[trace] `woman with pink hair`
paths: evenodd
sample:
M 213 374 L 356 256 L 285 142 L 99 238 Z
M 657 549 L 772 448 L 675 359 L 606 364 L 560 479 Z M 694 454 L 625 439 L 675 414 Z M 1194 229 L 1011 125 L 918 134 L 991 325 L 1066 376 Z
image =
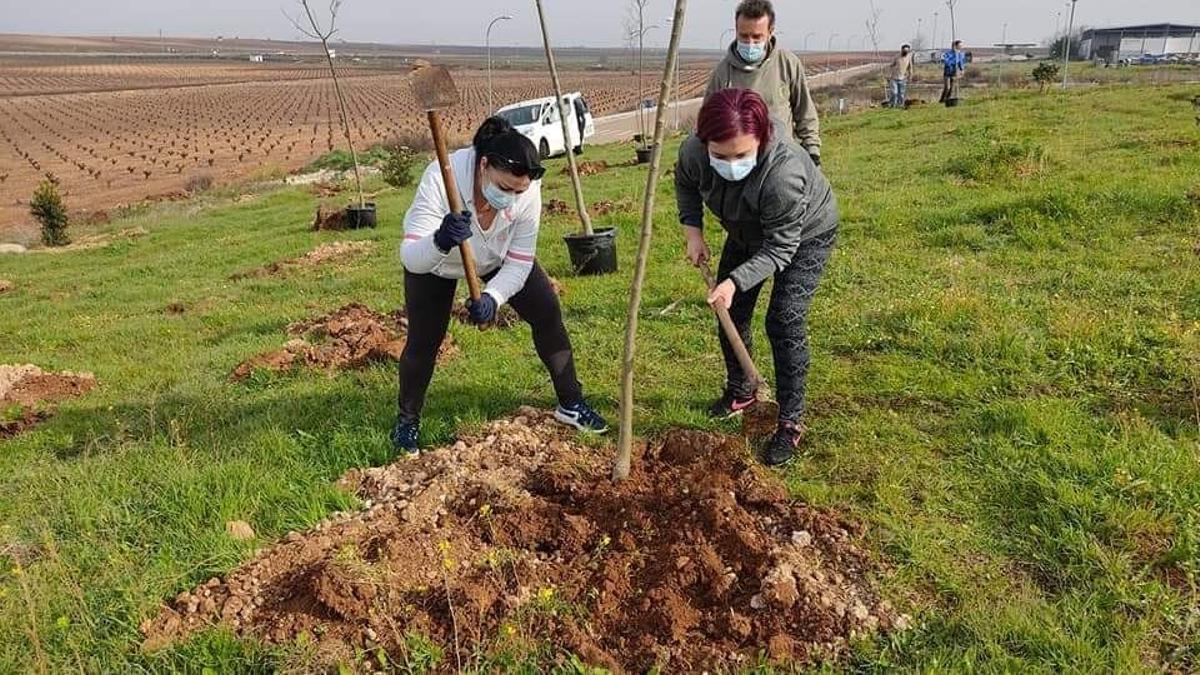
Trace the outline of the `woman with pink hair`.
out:
M 711 255 L 703 234 L 704 206 L 708 207 L 727 233 L 718 267 L 717 284 L 707 301 L 727 307 L 747 347 L 751 346 L 750 323 L 764 282 L 773 275 L 774 285 L 766 316 L 766 331 L 772 347 L 780 411 L 779 428 L 761 455 L 766 465 L 781 465 L 791 459 L 803 436 L 806 381 L 810 360 L 806 321 L 810 305 L 835 242 L 838 221 L 837 204 L 828 182 L 805 151 L 776 129 L 763 98 L 749 89 L 726 89 L 710 96 L 699 113 L 696 132 L 681 145 L 675 176 L 677 201 L 686 241 L 686 256 L 697 267 L 707 265 Z M 728 377 L 723 395 L 708 411 L 714 418 L 736 415 L 754 403 L 756 394 L 722 333 L 721 341 Z

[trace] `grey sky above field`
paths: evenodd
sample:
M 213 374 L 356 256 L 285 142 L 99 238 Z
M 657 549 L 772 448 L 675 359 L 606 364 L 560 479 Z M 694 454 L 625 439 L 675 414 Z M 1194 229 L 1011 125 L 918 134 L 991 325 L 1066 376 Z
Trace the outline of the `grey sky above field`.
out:
M 157 35 L 159 30 L 176 37 L 236 36 L 246 38 L 294 39 L 299 36 L 280 11 L 296 11 L 294 0 L 0 0 L 0 32 L 76 35 Z M 494 46 L 536 46 L 539 41 L 533 0 L 344 0 L 340 37 L 347 40 L 413 44 L 467 45 L 483 43 L 484 27 L 491 17 L 506 13 L 515 17 L 492 32 Z M 975 45 L 997 43 L 1006 35 L 1009 42 L 1040 42 L 1055 32 L 1058 12 L 1069 13 L 1063 0 L 960 0 L 956 11 L 959 35 Z M 869 0 L 814 1 L 810 0 L 776 0 L 782 40 L 791 48 L 825 49 L 832 33 L 834 49 L 863 49 Z M 621 46 L 627 0 L 545 0 L 553 40 L 560 46 Z M 1077 25 L 1100 26 L 1140 23 L 1175 22 L 1200 24 L 1199 0 L 1084 0 L 1077 5 Z M 937 10 L 940 43 L 949 39 L 949 13 L 943 0 L 875 0 L 882 13 L 880 29 L 883 44 L 891 45 L 911 39 L 920 25 L 929 43 Z M 735 0 L 690 0 L 683 45 L 695 48 L 716 48 L 731 20 Z M 665 26 L 674 4 L 669 0 L 649 0 L 647 22 Z M 647 33 L 648 45 L 662 46 L 669 35 L 665 29 Z M 315 1 L 324 10 L 324 0 Z

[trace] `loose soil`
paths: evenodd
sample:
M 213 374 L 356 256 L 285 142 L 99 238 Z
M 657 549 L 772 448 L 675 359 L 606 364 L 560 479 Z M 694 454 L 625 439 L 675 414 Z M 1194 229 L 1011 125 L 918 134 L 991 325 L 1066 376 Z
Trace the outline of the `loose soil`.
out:
M 365 511 L 336 514 L 305 533 L 293 532 L 225 577 L 184 592 L 141 626 L 148 650 L 157 649 L 208 625 L 223 624 L 238 634 L 277 644 L 292 644 L 304 634 L 331 663 L 382 648 L 391 663 L 404 663 L 404 634 L 426 635 L 446 651 L 440 670 L 456 669 L 456 649 L 469 667 L 471 655 L 547 642 L 616 672 L 729 670 L 754 665 L 762 652 L 773 661 L 804 664 L 845 655 L 850 637 L 907 625 L 875 594 L 871 580 L 876 571 L 861 543 L 862 528 L 832 513 L 790 500 L 783 485 L 752 460 L 742 439 L 708 433 L 676 431 L 637 453 L 631 478 L 616 486 L 608 478 L 613 452 L 584 446 L 543 412 L 526 408 L 450 446 L 384 467 L 350 471 L 341 481 L 364 501 Z
M 548 215 L 564 215 L 570 212 L 571 209 L 565 201 L 560 199 L 549 199 L 544 206 L 544 212 Z
M 6 279 L 0 279 L 0 293 L 5 293 L 11 290 L 14 286 L 12 282 Z
M 235 280 L 249 278 L 257 278 L 280 275 L 297 269 L 333 263 L 345 263 L 369 253 L 375 248 L 375 241 L 338 241 L 323 244 L 301 256 L 271 263 L 251 271 L 236 273 L 229 278 Z
M 510 305 L 504 305 L 499 309 L 496 321 L 486 327 L 489 328 L 509 329 L 519 325 L 522 321 Z M 451 312 L 452 318 L 461 323 L 470 325 L 469 313 L 464 302 L 456 303 Z M 550 284 L 553 291 L 557 296 L 562 297 L 566 291 L 564 287 L 555 277 L 549 277 Z
M 585 161 L 578 163 L 577 170 L 581 176 L 593 176 L 605 172 L 611 167 L 607 162 L 603 160 L 598 161 Z M 569 173 L 569 169 L 564 169 L 564 174 Z
M 0 439 L 9 438 L 28 429 L 52 415 L 54 404 L 63 400 L 80 396 L 92 389 L 96 383 L 94 376 L 87 373 L 46 373 L 36 366 L 28 365 L 0 365 Z
M 281 349 L 260 354 L 238 365 L 229 378 L 234 381 L 244 380 L 256 371 L 261 370 L 280 372 L 302 366 L 329 372 L 363 367 L 374 362 L 399 359 L 405 345 L 408 321 L 403 311 L 398 310 L 388 315 L 378 313 L 358 303 L 352 303 L 324 316 L 290 325 L 286 331 L 292 338 Z M 448 335 L 439 354 L 439 361 L 449 358 L 457 349 Z
M 608 215 L 617 212 L 624 212 L 629 211 L 632 207 L 631 203 L 623 200 L 619 202 L 615 202 L 611 200 L 602 200 L 592 204 L 590 208 L 592 215 L 600 217 Z
M 323 206 L 318 206 L 312 228 L 315 231 L 342 231 L 348 229 L 348 219 L 344 208 L 329 208 Z

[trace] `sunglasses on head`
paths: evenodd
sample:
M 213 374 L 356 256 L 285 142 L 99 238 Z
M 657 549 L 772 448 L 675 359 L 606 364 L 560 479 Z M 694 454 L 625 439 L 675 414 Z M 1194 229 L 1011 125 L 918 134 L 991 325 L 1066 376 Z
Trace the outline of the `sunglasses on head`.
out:
M 485 155 L 489 162 L 489 166 L 494 166 L 514 175 L 520 177 L 528 176 L 532 180 L 539 180 L 545 175 L 545 168 L 539 165 L 529 167 L 498 154 L 490 153 Z

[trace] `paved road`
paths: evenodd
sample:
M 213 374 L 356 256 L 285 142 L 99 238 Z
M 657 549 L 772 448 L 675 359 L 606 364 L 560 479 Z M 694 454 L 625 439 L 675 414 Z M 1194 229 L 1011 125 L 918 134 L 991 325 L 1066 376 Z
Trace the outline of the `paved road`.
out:
M 595 119 L 596 133 L 588 142 L 596 145 L 630 140 L 640 131 L 636 110 Z M 867 64 L 859 66 L 813 75 L 808 78 L 811 90 L 842 84 L 855 76 L 882 69 L 884 64 Z M 679 119 L 686 120 L 698 113 L 702 101 L 700 97 L 679 102 Z M 657 107 L 646 109 L 645 120 L 648 132 L 652 134 Z M 667 124 L 669 129 L 673 129 L 676 119 L 674 102 L 668 108 Z

